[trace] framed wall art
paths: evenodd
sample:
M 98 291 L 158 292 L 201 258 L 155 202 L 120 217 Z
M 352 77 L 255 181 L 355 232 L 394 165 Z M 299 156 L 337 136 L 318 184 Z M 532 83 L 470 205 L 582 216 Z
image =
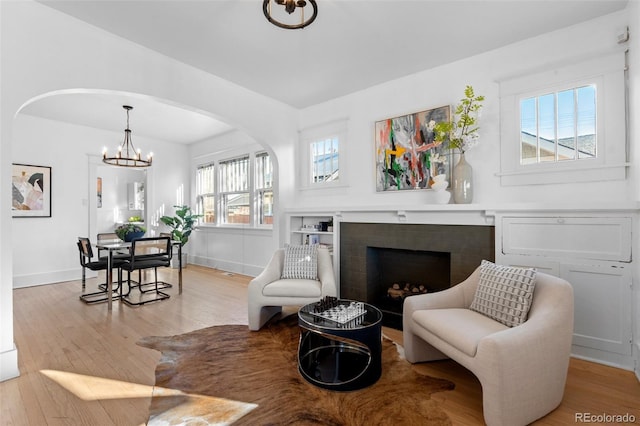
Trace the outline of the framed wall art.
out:
M 12 217 L 51 217 L 51 167 L 21 164 L 12 164 Z
M 97 194 L 97 208 L 102 208 L 102 179 L 101 177 L 97 177 L 97 186 L 96 190 Z
M 450 182 L 450 150 L 434 141 L 433 123 L 450 120 L 451 112 L 449 105 L 437 108 L 375 122 L 376 184 L 376 191 L 380 192 L 404 190 L 428 189 L 433 182 L 432 177 L 438 174 L 445 174 Z

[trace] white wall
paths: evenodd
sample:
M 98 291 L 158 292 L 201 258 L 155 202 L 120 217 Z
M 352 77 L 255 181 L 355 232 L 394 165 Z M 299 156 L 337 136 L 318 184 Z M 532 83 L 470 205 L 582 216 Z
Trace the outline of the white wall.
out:
M 126 221 L 132 216 L 140 216 L 144 218 L 146 213 L 145 209 L 129 210 L 129 185 L 136 182 L 146 182 L 146 171 L 143 169 L 130 169 L 105 165 L 96 166 L 96 176 L 101 178 L 102 182 L 102 207 L 95 207 L 96 214 L 95 223 L 95 233 L 106 233 L 113 232 L 118 223 Z M 89 236 L 94 239 L 94 232 L 89 232 Z M 91 191 L 92 179 L 89 182 L 89 191 Z M 94 197 L 91 193 L 87 196 Z
M 87 236 L 94 241 L 96 232 L 108 232 L 114 230 L 113 209 L 119 207 L 122 219 L 127 220 L 130 213 L 127 208 L 127 183 L 140 179 L 141 171 L 123 171 L 114 167 L 100 166 L 98 175 L 103 176 L 103 209 L 91 211 L 89 199 L 96 196 L 96 183 L 89 172 L 90 164 L 89 158 L 100 154 L 104 146 L 110 146 L 121 138 L 121 134 L 39 118 L 19 113 L 14 122 L 13 162 L 48 166 L 52 167 L 52 218 L 13 218 L 13 261 L 14 287 L 53 283 L 77 279 L 81 277 L 76 241 L 78 236 Z M 189 180 L 187 146 L 137 137 L 136 142 L 140 147 L 155 152 L 153 171 L 147 185 L 151 193 L 148 206 L 151 212 L 168 210 L 172 214 L 177 188 L 185 187 L 188 196 Z M 148 233 L 164 229 L 164 225 L 148 222 Z M 91 220 L 96 221 L 96 217 L 103 216 L 100 223 L 93 223 L 94 232 L 90 226 Z
M 496 175 L 499 171 L 500 134 L 498 80 L 551 64 L 591 55 L 599 52 L 620 49 L 615 38 L 617 28 L 629 24 L 629 11 L 623 11 L 596 20 L 531 39 L 444 66 L 385 83 L 357 93 L 304 109 L 301 113 L 300 128 L 304 128 L 342 118 L 348 118 L 347 155 L 349 188 L 321 191 L 301 191 L 297 194 L 296 207 L 319 206 L 405 205 L 426 202 L 427 196 L 421 191 L 407 191 L 376 193 L 373 143 L 374 137 L 374 123 L 379 120 L 447 105 L 455 106 L 463 96 L 464 87 L 470 83 L 478 94 L 485 95 L 486 99 L 479 121 L 480 129 L 480 143 L 466 153 L 467 160 L 474 167 L 474 203 L 486 205 L 498 203 L 564 203 L 570 200 L 607 203 L 626 200 L 634 194 L 635 182 L 631 180 L 559 185 L 537 185 L 525 187 L 500 187 L 500 180 Z
M 640 108 L 640 35 L 638 31 L 640 27 L 640 1 L 630 1 L 627 10 L 631 35 L 629 50 L 629 99 L 630 109 L 629 113 L 630 129 L 631 153 L 634 166 L 631 170 L 629 178 L 634 181 L 640 179 L 638 172 L 640 165 L 640 155 L 638 155 L 638 142 L 640 138 L 640 123 L 638 119 Z M 640 262 L 636 262 L 636 267 L 634 271 L 634 326 L 633 330 L 634 340 L 634 357 L 636 364 L 635 373 L 640 381 L 640 279 Z M 635 192 L 629 199 L 640 200 L 640 184 L 636 184 Z M 636 255 L 640 252 L 640 242 L 636 235 L 633 248 Z M 637 222 L 634 229 L 639 229 Z

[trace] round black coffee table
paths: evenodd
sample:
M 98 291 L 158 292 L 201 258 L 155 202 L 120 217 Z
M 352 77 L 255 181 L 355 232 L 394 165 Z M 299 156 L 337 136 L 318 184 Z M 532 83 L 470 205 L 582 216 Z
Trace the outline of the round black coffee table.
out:
M 381 377 L 381 328 L 382 312 L 370 304 L 348 300 L 337 300 L 338 309 L 345 311 L 352 308 L 356 302 L 361 314 L 349 321 L 344 318 L 332 319 L 321 316 L 315 303 L 303 306 L 298 313 L 298 320 L 301 331 L 298 354 L 299 371 L 307 381 L 322 388 L 340 391 L 357 390 L 373 384 Z

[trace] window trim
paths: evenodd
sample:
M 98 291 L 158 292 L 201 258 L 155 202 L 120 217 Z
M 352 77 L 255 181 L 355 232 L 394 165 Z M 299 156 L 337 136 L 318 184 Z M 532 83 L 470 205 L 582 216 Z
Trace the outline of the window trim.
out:
M 586 60 L 546 67 L 544 70 L 500 81 L 500 137 L 501 141 L 500 172 L 495 175 L 501 178 L 502 186 L 598 181 L 605 180 L 624 180 L 626 175 L 628 145 L 626 132 L 625 93 L 625 52 L 615 52 Z M 568 161 L 531 164 L 520 164 L 520 100 L 523 99 L 582 86 L 595 83 L 597 94 L 596 105 L 597 117 L 596 129 L 597 145 L 597 158 Z

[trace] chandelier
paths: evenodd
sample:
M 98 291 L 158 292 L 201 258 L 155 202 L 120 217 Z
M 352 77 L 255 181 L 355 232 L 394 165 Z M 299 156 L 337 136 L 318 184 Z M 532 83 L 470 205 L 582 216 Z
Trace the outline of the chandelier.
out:
M 279 27 L 287 29 L 301 29 L 311 24 L 317 18 L 317 4 L 315 0 L 263 0 L 263 12 L 268 21 Z M 283 22 L 273 17 L 271 7 L 272 1 L 279 5 L 284 5 L 284 11 L 291 15 L 298 9 L 300 13 L 300 22 L 291 24 Z M 312 11 L 311 16 L 305 20 L 305 7 L 307 6 L 307 2 L 311 5 Z
M 111 157 L 107 156 L 107 148 L 103 148 L 103 162 L 107 164 L 123 167 L 149 167 L 152 163 L 152 153 L 149 154 L 146 159 L 141 159 L 141 151 L 135 149 L 131 137 L 131 131 L 129 128 L 129 111 L 133 109 L 133 106 L 123 105 L 127 115 L 127 126 L 125 130 L 125 135 L 122 144 L 118 147 L 118 151 L 116 155 Z

